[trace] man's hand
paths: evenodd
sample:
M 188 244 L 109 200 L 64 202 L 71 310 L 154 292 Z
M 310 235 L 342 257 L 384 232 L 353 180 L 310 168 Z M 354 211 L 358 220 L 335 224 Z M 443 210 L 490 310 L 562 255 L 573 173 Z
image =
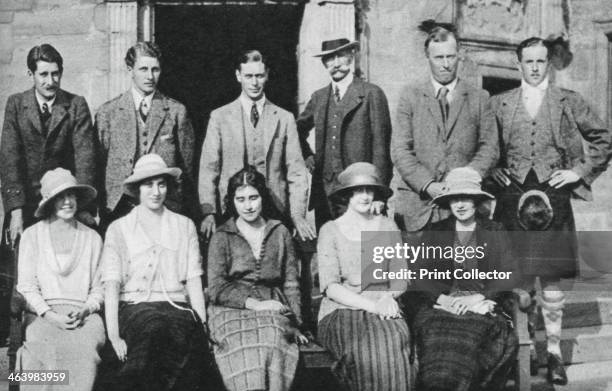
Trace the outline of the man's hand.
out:
M 373 201 L 370 208 L 370 213 L 374 215 L 380 215 L 382 214 L 384 210 L 385 204 L 383 201 Z
M 491 176 L 498 185 L 502 187 L 506 187 L 510 185 L 511 181 L 510 180 L 510 174 L 507 168 L 496 168 L 492 170 Z
M 443 194 L 446 190 L 444 183 L 440 182 L 432 182 L 425 188 L 426 192 L 432 199 L 439 195 Z
M 293 218 L 293 222 L 298 235 L 303 240 L 314 240 L 316 237 L 316 232 L 315 228 L 302 217 Z
M 216 230 L 216 226 L 215 217 L 213 214 L 208 214 L 204 219 L 201 224 L 200 228 L 200 232 L 204 235 L 206 239 L 209 239 L 215 231 Z
M 313 154 L 305 159 L 305 163 L 307 168 L 311 174 L 314 170 L 315 166 L 315 159 Z
M 20 208 L 18 209 L 14 209 L 11 213 L 11 217 L 9 229 L 9 238 L 11 246 L 14 248 L 16 244 L 17 239 L 23 232 L 23 222 L 22 209 Z
M 554 188 L 558 189 L 566 185 L 578 182 L 580 180 L 580 176 L 575 172 L 571 170 L 557 170 L 551 174 L 551 177 L 548 182 L 550 186 L 554 187 Z

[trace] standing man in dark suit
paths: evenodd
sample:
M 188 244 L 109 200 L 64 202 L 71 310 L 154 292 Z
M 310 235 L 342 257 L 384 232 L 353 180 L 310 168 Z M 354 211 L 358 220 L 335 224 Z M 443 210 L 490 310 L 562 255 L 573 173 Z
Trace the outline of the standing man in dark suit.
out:
M 161 156 L 169 167 L 180 167 L 183 173 L 179 181 L 178 188 L 172 190 L 166 202 L 169 208 L 187 216 L 198 222 L 200 214 L 194 178 L 194 131 L 184 105 L 166 96 L 156 89 L 162 72 L 162 54 L 158 46 L 151 42 L 139 42 L 127 51 L 125 61 L 133 86 L 127 91 L 101 106 L 96 116 L 95 124 L 102 148 L 103 203 L 101 212 L 102 224 L 106 226 L 116 219 L 125 215 L 132 209 L 135 201 L 123 193 L 123 182 L 131 173 L 135 162 L 144 154 L 155 153 Z
M 371 162 L 380 170 L 384 184 L 388 184 L 391 176 L 391 163 L 389 155 L 389 145 L 391 133 L 391 123 L 387 100 L 382 88 L 354 77 L 352 70 L 357 43 L 344 38 L 322 42 L 322 52 L 318 54 L 331 77 L 331 83 L 313 94 L 304 111 L 298 116 L 297 123 L 302 150 L 307 166 L 313 174 L 310 206 L 315 208 L 316 227 L 337 216 L 338 212 L 328 198 L 336 183 L 337 175 L 354 162 Z M 315 149 L 314 154 L 307 141 L 308 133 L 315 127 Z M 383 201 L 375 202 L 375 208 L 382 211 Z
M 468 166 L 474 169 L 482 178 L 496 164 L 499 154 L 497 129 L 494 116 L 490 106 L 487 92 L 471 85 L 457 77 L 458 59 L 458 42 L 456 34 L 450 27 L 435 26 L 429 32 L 424 46 L 430 69 L 431 77 L 419 84 L 407 87 L 401 92 L 397 113 L 397 122 L 392 134 L 391 147 L 391 157 L 395 169 L 391 184 L 394 194 L 388 203 L 394 212 L 396 222 L 403 232 L 419 232 L 428 224 L 449 217 L 450 211 L 434 204 L 432 199 L 444 192 L 444 176 L 454 168 Z
M 41 200 L 40 187 L 40 180 L 46 171 L 61 167 L 72 172 L 80 184 L 95 185 L 97 157 L 96 152 L 96 139 L 88 106 L 84 98 L 60 89 L 61 80 L 63 73 L 63 60 L 59 52 L 48 43 L 31 48 L 27 57 L 28 75 L 32 77 L 33 88 L 9 97 L 6 106 L 0 146 L 0 180 L 5 211 L 9 217 L 8 235 L 4 239 L 9 241 L 14 247 L 23 230 L 35 222 L 34 212 Z M 21 314 L 22 305 L 20 301 L 21 295 L 13 294 L 11 301 L 12 331 L 9 352 L 13 368 L 15 350 L 21 342 L 18 326 L 13 324 Z M 92 215 L 93 209 L 79 213 L 79 219 L 89 225 L 94 225 L 95 221 Z
M 580 95 L 554 86 L 549 80 L 551 50 L 543 39 L 534 37 L 521 42 L 516 50 L 522 77 L 521 86 L 492 98 L 492 104 L 500 129 L 501 158 L 498 166 L 491 175 L 499 187 L 495 218 L 503 223 L 509 231 L 529 231 L 514 243 L 522 265 L 522 272 L 525 278 L 539 276 L 542 288 L 541 304 L 547 338 L 548 360 L 548 380 L 554 384 L 567 384 L 560 346 L 564 294 L 559 284 L 561 279 L 575 276 L 577 260 L 577 245 L 573 212 L 570 200 L 572 195 L 587 200 L 592 199 L 591 184 L 607 167 L 610 157 L 611 135 L 609 131 Z M 526 210 L 539 206 L 546 210 L 548 218 L 535 225 Z M 589 145 L 585 153 L 583 142 Z

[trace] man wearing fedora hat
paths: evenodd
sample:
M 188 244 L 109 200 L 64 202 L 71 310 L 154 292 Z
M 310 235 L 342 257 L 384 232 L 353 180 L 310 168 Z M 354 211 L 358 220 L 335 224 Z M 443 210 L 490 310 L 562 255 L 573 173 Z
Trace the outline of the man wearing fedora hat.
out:
M 562 363 L 560 347 L 561 325 L 563 310 L 563 293 L 559 286 L 560 278 L 575 276 L 577 260 L 577 244 L 574 221 L 570 198 L 574 196 L 587 200 L 592 199 L 591 184 L 607 167 L 611 154 L 611 133 L 579 94 L 556 87 L 549 81 L 550 67 L 553 63 L 551 45 L 541 38 L 533 37 L 520 42 L 516 51 L 522 78 L 521 86 L 492 98 L 492 104 L 500 129 L 501 160 L 492 175 L 498 200 L 494 217 L 512 231 L 529 231 L 516 242 L 521 258 L 523 275 L 539 276 L 542 286 L 541 304 L 547 333 L 548 351 L 548 381 L 557 384 L 567 384 L 567 378 Z M 583 148 L 586 141 L 588 148 Z
M 210 118 L 201 154 L 198 186 L 201 209 L 205 216 L 200 229 L 208 238 L 214 231 L 216 226 L 215 219 L 224 213 L 224 200 L 230 178 L 244 167 L 251 164 L 264 176 L 278 214 L 277 218 L 287 225 L 294 227 L 301 238 L 305 240 L 313 239 L 316 235 L 314 228 L 305 220 L 308 188 L 307 171 L 300 151 L 299 140 L 293 115 L 270 101 L 265 94 L 265 86 L 268 79 L 268 59 L 256 50 L 246 50 L 239 55 L 235 65 L 235 73 L 242 90 L 240 96 L 232 102 L 213 111 Z
M 457 36 L 451 25 L 429 25 L 420 27 L 428 33 L 424 46 L 431 76 L 419 84 L 408 86 L 401 93 L 398 105 L 396 125 L 392 133 L 391 156 L 395 168 L 391 186 L 395 193 L 389 203 L 399 227 L 405 232 L 420 232 L 426 225 L 449 217 L 449 210 L 431 201 L 444 190 L 443 177 L 455 167 L 469 166 L 483 178 L 498 160 L 497 130 L 494 117 L 490 108 L 488 92 L 473 86 L 457 76 L 459 61 L 458 53 L 459 45 Z
M 380 87 L 362 80 L 353 74 L 355 50 L 359 43 L 345 38 L 322 41 L 322 51 L 315 56 L 320 57 L 331 78 L 331 83 L 325 87 L 314 92 L 304 111 L 298 116 L 297 123 L 303 155 L 309 169 L 313 175 L 310 207 L 314 208 L 317 228 L 328 220 L 336 217 L 337 213 L 328 198 L 337 180 L 337 175 L 354 162 L 368 162 L 373 164 L 380 170 L 384 184 L 388 184 L 391 176 L 391 163 L 389 155 L 389 145 L 391 133 L 391 124 L 387 98 Z M 315 127 L 315 152 L 310 147 L 307 141 L 310 130 Z
M 160 155 L 169 166 L 181 167 L 183 174 L 177 188 L 168 198 L 168 208 L 198 221 L 200 216 L 194 177 L 194 131 L 184 105 L 177 101 L 162 94 L 157 88 L 162 71 L 162 54 L 160 48 L 153 42 L 139 42 L 127 50 L 125 61 L 128 73 L 132 81 L 130 90 L 103 104 L 96 115 L 95 125 L 102 148 L 102 160 L 103 164 L 101 175 L 103 183 L 101 218 L 103 227 L 129 212 L 134 205 L 134 200 L 123 194 L 122 182 L 131 173 L 136 161 L 145 154 L 154 153 Z

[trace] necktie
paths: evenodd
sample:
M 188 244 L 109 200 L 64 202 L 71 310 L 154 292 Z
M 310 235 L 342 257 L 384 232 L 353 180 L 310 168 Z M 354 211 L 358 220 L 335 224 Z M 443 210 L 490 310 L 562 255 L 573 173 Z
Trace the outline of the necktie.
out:
M 440 106 L 444 124 L 446 125 L 447 119 L 448 119 L 449 105 L 447 98 L 448 92 L 449 92 L 447 87 L 443 86 L 439 89 L 438 96 L 438 98 L 437 98 Z
M 254 127 L 256 127 L 259 119 L 259 112 L 258 114 L 256 103 L 253 103 L 252 107 L 251 108 L 250 119 L 253 126 Z
M 42 106 L 42 110 L 41 119 L 43 132 L 46 134 L 48 130 L 49 123 L 50 117 L 51 119 L 51 114 L 49 110 L 49 107 L 47 103 L 43 103 Z
M 139 113 L 141 118 L 143 122 L 147 122 L 146 121 L 149 111 L 149 107 L 147 104 L 145 99 L 142 99 L 139 108 Z
M 336 103 L 337 103 L 341 100 L 339 88 L 340 87 L 336 86 L 334 88 L 334 98 Z

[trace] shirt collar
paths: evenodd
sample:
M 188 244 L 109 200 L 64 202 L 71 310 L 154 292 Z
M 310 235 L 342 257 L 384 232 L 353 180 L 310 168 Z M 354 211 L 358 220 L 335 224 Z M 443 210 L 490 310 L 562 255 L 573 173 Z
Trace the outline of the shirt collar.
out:
M 545 92 L 549 85 L 549 80 L 548 75 L 539 85 L 535 86 L 533 86 L 529 84 L 523 79 L 522 78 L 521 84 L 521 88 L 524 93 L 534 92 L 538 91 L 539 92 Z
M 132 95 L 135 106 L 138 109 L 140 106 L 142 100 L 144 100 L 148 107 L 151 108 L 151 104 L 153 97 L 154 93 L 152 93 L 148 95 L 144 95 L 139 91 L 136 88 L 132 87 L 131 90 Z
M 332 86 L 335 91 L 336 86 L 338 88 L 341 99 L 345 94 L 349 86 L 353 81 L 354 77 L 353 73 L 349 72 L 344 78 L 337 82 L 332 80 Z
M 53 95 L 55 96 L 50 100 L 47 100 L 39 94 L 39 92 L 35 90 L 35 95 L 40 112 L 42 112 L 42 106 L 45 102 L 47 104 L 49 112 L 52 112 L 52 107 L 57 95 Z
M 260 117 L 263 112 L 264 106 L 266 100 L 265 93 L 259 100 L 255 101 L 254 101 L 243 92 L 242 92 L 239 98 L 243 109 L 247 114 L 251 112 L 251 108 L 255 102 L 257 110 L 260 115 Z
M 447 88 L 448 90 L 448 94 L 452 94 L 457 84 L 458 80 L 457 76 L 452 82 L 445 85 L 443 85 L 437 81 L 432 77 L 431 76 L 431 81 L 434 88 L 434 96 L 437 97 L 439 91 L 443 86 Z

